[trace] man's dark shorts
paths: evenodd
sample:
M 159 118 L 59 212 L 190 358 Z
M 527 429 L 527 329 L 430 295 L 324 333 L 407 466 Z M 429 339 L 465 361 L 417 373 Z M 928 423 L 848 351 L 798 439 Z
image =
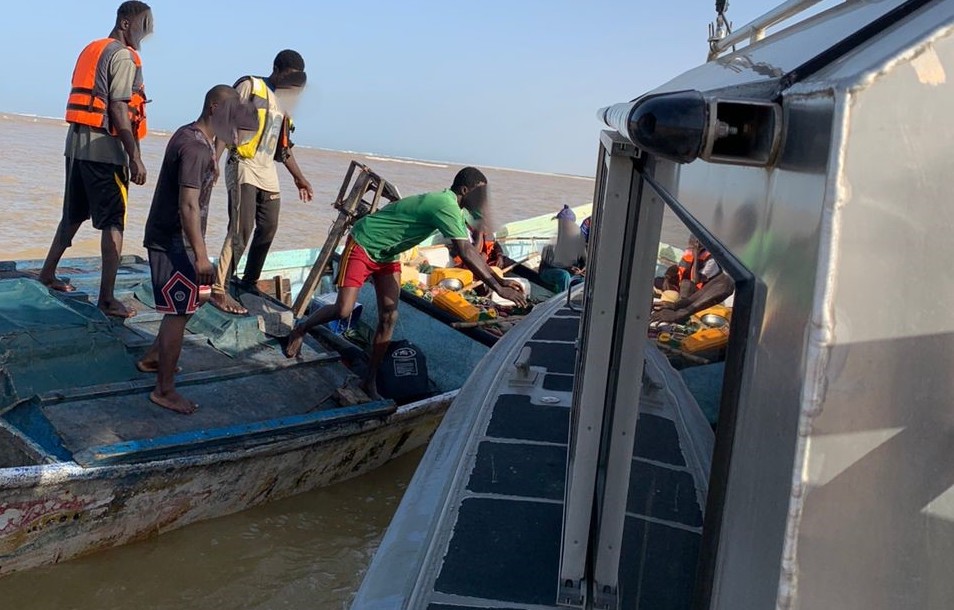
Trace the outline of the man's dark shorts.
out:
M 69 225 L 78 224 L 90 218 L 95 229 L 103 230 L 115 227 L 122 231 L 125 225 L 129 179 L 129 171 L 125 166 L 75 159 L 66 157 L 66 182 L 64 202 L 64 218 Z
M 148 249 L 156 311 L 163 314 L 184 315 L 193 314 L 198 307 L 199 292 L 193 255 L 179 242 L 167 250 Z

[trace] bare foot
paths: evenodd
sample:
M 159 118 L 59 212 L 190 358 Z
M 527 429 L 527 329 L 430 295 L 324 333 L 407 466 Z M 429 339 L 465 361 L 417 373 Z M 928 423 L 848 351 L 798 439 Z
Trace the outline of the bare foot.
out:
M 215 307 L 223 312 L 236 315 L 246 315 L 249 311 L 244 307 L 227 292 L 223 292 L 213 291 L 209 302 Z
M 148 360 L 143 359 L 136 362 L 135 365 L 138 370 L 143 373 L 158 373 L 158 362 L 154 360 Z M 179 365 L 175 369 L 175 373 L 179 373 L 183 370 Z
M 360 387 L 372 401 L 382 401 L 386 399 L 378 393 L 375 381 L 367 381 Z
M 116 299 L 112 299 L 105 302 L 101 300 L 99 304 L 99 308 L 105 315 L 120 318 L 126 319 L 134 317 L 137 313 L 135 309 L 127 308 L 123 303 Z
M 160 394 L 157 390 L 153 390 L 150 394 L 150 399 L 154 404 L 181 414 L 192 414 L 198 409 L 198 405 L 174 391 L 167 394 Z
M 62 292 L 72 292 L 76 290 L 75 287 L 66 281 L 55 277 L 51 278 L 47 278 L 39 277 L 37 280 L 50 289 Z
M 304 332 L 301 332 L 297 326 L 288 336 L 284 352 L 287 358 L 295 358 L 300 354 L 304 339 Z

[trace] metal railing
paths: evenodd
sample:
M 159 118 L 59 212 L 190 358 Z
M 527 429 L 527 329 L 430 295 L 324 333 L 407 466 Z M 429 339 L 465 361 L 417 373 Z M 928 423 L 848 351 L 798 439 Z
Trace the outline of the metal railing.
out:
M 728 50 L 748 39 L 750 44 L 759 41 L 764 37 L 766 29 L 789 19 L 820 3 L 825 0 L 789 0 L 720 39 L 710 39 L 710 49 L 708 60 L 712 61 Z

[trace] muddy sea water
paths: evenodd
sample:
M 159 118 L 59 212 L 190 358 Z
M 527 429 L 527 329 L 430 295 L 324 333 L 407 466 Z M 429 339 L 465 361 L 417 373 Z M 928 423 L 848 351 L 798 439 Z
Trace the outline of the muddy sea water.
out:
M 28 118 L 0 113 L 0 207 L 4 216 L 0 228 L 0 256 L 6 260 L 44 258 L 62 212 L 65 126 L 62 122 L 39 118 Z M 331 205 L 336 197 L 349 163 L 353 159 L 366 164 L 396 185 L 403 195 L 448 188 L 462 164 L 386 158 L 373 155 L 303 148 L 295 147 L 295 154 L 303 172 L 316 190 L 312 203 L 300 203 L 290 177 L 283 167 L 279 168 L 282 195 L 280 223 L 272 249 L 279 250 L 321 246 L 336 213 Z M 490 185 L 495 222 L 500 224 L 559 210 L 564 203 L 574 206 L 590 203 L 593 195 L 593 180 L 589 178 L 524 172 L 502 169 L 483 168 Z M 148 179 L 144 186 L 130 185 L 124 253 L 144 255 L 142 246 L 143 230 L 168 136 L 153 133 L 141 143 Z M 210 255 L 216 256 L 224 238 L 227 226 L 227 209 L 224 179 L 214 189 L 211 203 L 207 240 Z M 66 256 L 99 255 L 99 233 L 86 224 L 80 231 Z
M 0 578 L 0 607 L 8 610 L 238 608 L 346 608 L 423 453 L 419 450 L 362 477 L 245 512 L 188 527 L 153 539 L 57 565 Z M 64 125 L 59 121 L 0 114 L 0 210 L 0 260 L 43 258 L 61 214 L 64 173 Z M 409 194 L 447 188 L 461 164 L 411 161 L 297 147 L 295 156 L 317 192 L 312 204 L 299 203 L 287 172 L 280 168 L 284 201 L 274 250 L 319 246 L 323 241 L 334 215 L 331 205 L 351 158 L 367 164 Z M 579 205 L 592 201 L 592 179 L 487 169 L 497 220 L 501 223 L 559 210 L 562 204 Z M 167 136 L 152 135 L 142 142 L 149 180 L 144 187 L 130 187 L 125 253 L 141 255 L 144 225 Z M 217 252 L 224 237 L 227 219 L 224 185 L 216 185 L 211 205 L 208 238 L 210 253 Z M 99 255 L 99 233 L 84 225 L 66 256 Z

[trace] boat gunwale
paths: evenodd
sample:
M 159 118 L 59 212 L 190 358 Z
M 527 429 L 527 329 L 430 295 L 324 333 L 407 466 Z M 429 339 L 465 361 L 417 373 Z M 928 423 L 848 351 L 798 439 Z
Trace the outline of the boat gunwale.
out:
M 45 464 L 0 468 L 0 491 L 21 488 L 25 486 L 47 485 L 82 479 L 106 479 L 153 472 L 158 470 L 190 468 L 286 453 L 324 442 L 381 428 L 441 410 L 444 404 L 452 402 L 460 390 L 453 390 L 419 401 L 398 407 L 397 411 L 387 417 L 346 423 L 318 432 L 311 431 L 306 434 L 242 449 L 200 454 L 194 454 L 140 463 L 97 466 L 85 468 L 72 460 Z
M 483 435 L 473 433 L 479 428 L 486 431 L 493 409 L 489 408 L 507 388 L 504 381 L 512 368 L 514 360 L 536 331 L 566 305 L 567 293 L 563 291 L 539 306 L 513 330 L 505 334 L 491 349 L 485 357 L 485 362 L 496 357 L 500 365 L 476 371 L 463 386 L 449 409 L 444 421 L 432 439 L 378 548 L 366 574 L 382 574 L 381 566 L 385 563 L 408 566 L 401 591 L 407 607 L 418 607 L 429 593 L 430 584 L 436 579 L 441 560 L 435 553 L 442 553 L 448 542 L 452 528 L 441 528 L 441 524 L 457 518 L 459 489 L 466 486 L 469 477 L 462 476 L 476 459 L 477 447 Z M 382 600 L 365 587 L 366 577 L 352 602 L 352 608 L 371 606 Z M 409 497 L 413 493 L 419 500 L 425 496 L 433 496 L 432 509 L 423 520 L 420 508 L 411 508 Z M 391 558 L 385 558 L 381 551 L 389 547 L 394 548 L 402 561 L 398 564 Z M 412 537 L 414 550 L 413 557 L 405 551 Z M 582 294 L 583 286 L 575 288 L 574 294 Z M 405 535 L 412 530 L 423 537 Z M 395 571 L 390 569 L 388 579 L 394 578 Z M 459 401 L 461 394 L 470 404 Z M 440 489 L 431 488 L 442 480 Z M 500 389 L 498 394 L 487 389 Z M 451 440 L 443 441 L 445 435 Z

